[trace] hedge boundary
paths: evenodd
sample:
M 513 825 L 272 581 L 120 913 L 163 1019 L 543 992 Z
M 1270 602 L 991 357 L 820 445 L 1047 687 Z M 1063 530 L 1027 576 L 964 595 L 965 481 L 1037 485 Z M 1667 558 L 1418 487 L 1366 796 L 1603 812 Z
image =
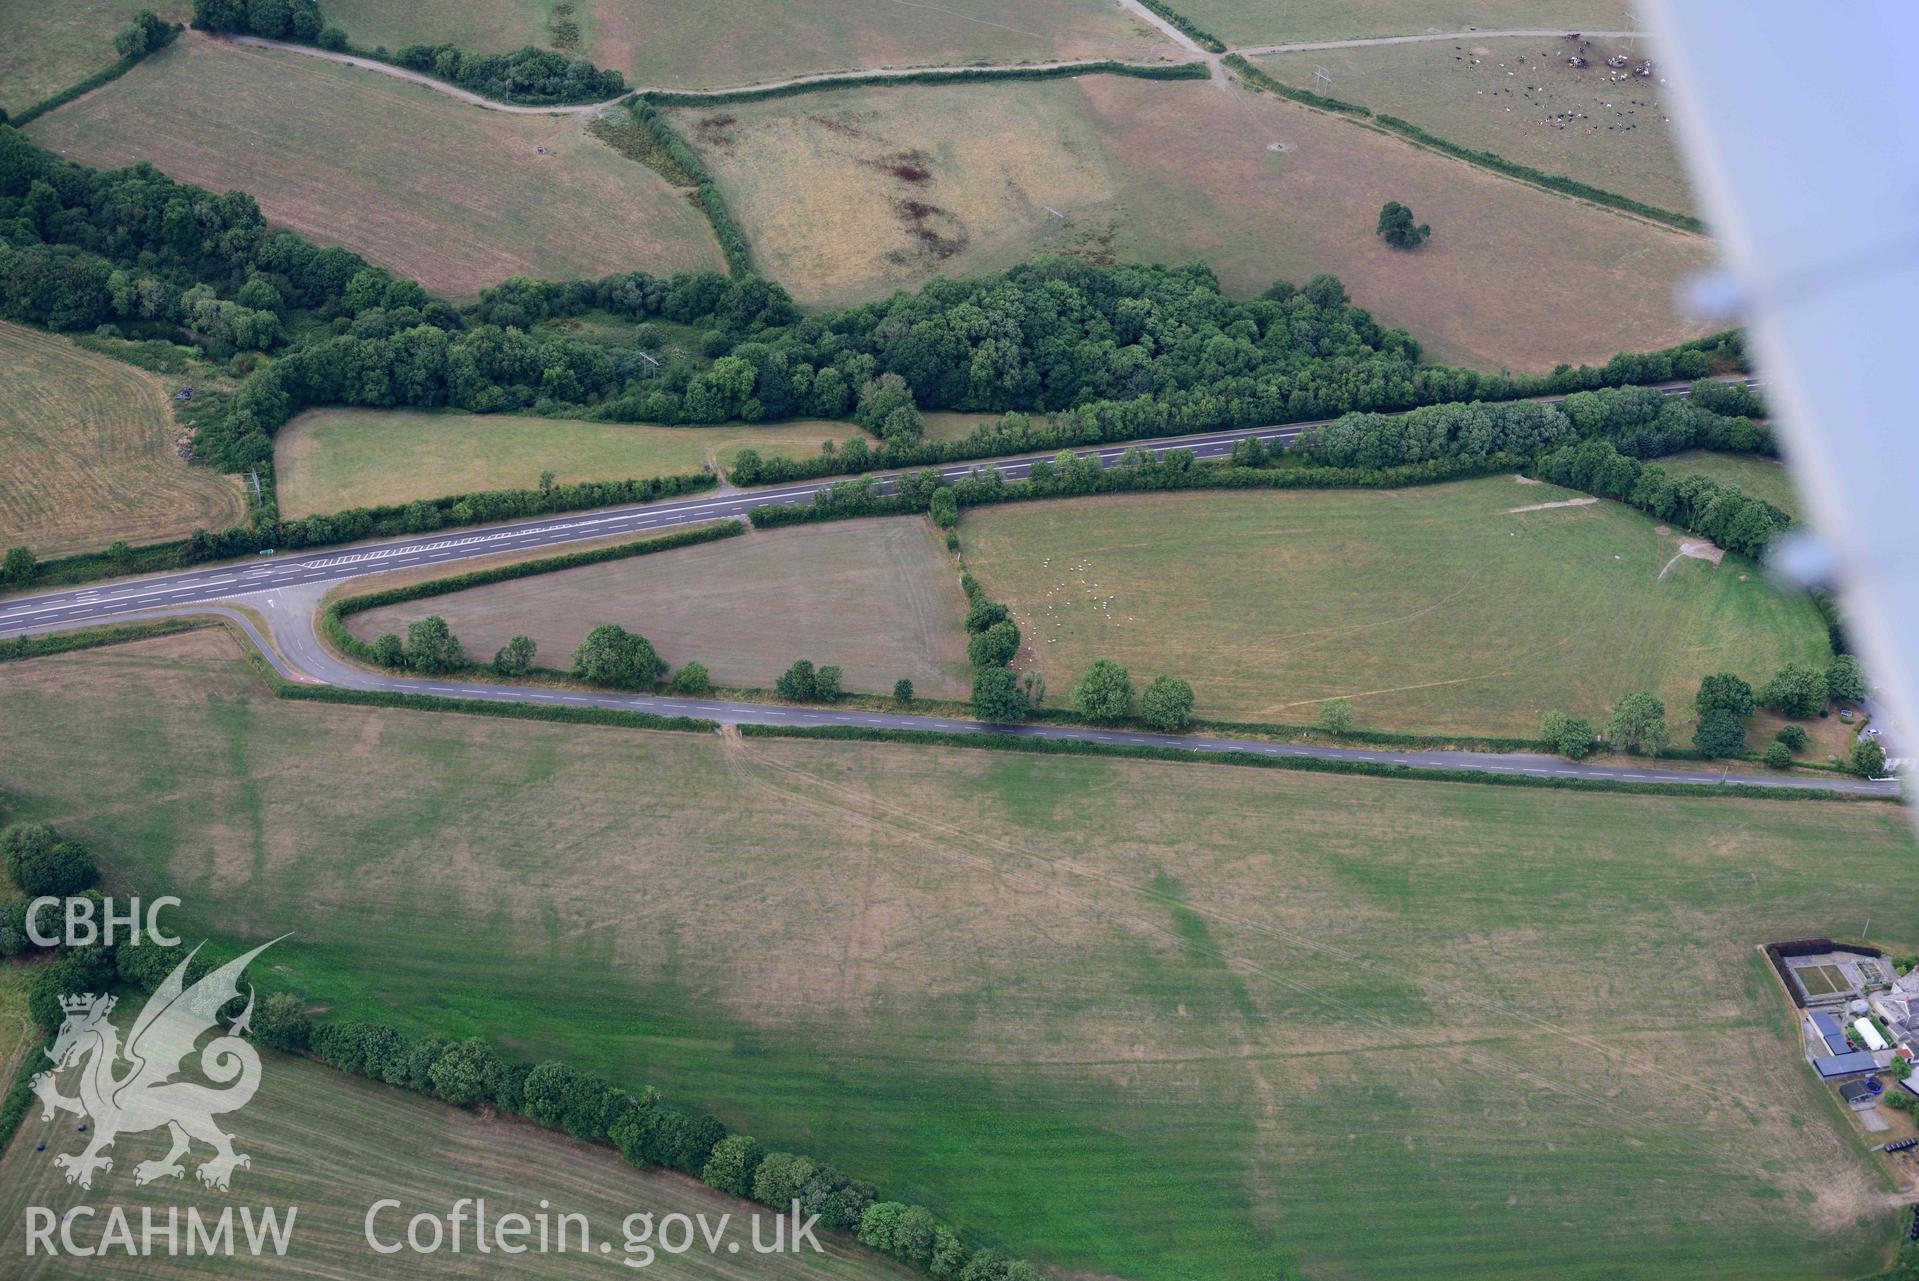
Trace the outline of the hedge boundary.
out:
M 328 640 L 351 658 L 378 666 L 373 645 L 352 634 L 343 623 L 346 617 L 381 606 L 449 594 L 471 588 L 588 565 L 636 557 L 736 537 L 746 532 L 746 524 L 736 519 L 699 525 L 652 538 L 643 538 L 610 546 L 457 574 L 413 584 L 343 597 L 328 603 L 321 611 L 320 624 Z M 485 668 L 484 663 L 471 663 L 471 669 Z
M 872 85 L 961 83 L 971 81 L 1037 80 L 1075 77 L 1090 74 L 1109 74 L 1157 80 L 1205 79 L 1209 74 L 1204 63 L 1143 64 L 1104 59 L 1054 66 L 955 68 L 931 68 L 891 75 L 852 73 L 776 86 L 706 92 L 682 90 L 651 90 L 640 93 L 638 98 L 652 105 L 666 107 L 735 104 Z
M 627 108 L 673 161 L 693 177 L 698 201 L 720 245 L 731 275 L 736 279 L 753 273 L 751 247 L 731 214 L 716 183 L 698 155 L 671 127 L 646 94 L 628 99 Z
M 113 64 L 28 107 L 17 115 L 5 117 L 4 122 L 16 128 L 22 128 L 48 113 L 123 76 L 152 54 L 171 45 L 184 28 L 184 24 L 174 23 L 167 26 L 168 33 L 162 43 L 131 56 L 122 58 Z
M 1271 756 L 1233 749 L 1109 744 L 1076 739 L 1039 738 L 1006 731 L 963 732 L 906 730 L 855 726 L 795 726 L 742 724 L 737 727 L 742 736 L 874 741 L 973 748 L 1040 754 L 1088 755 L 1361 775 L 1407 780 L 1671 796 L 1702 796 L 1765 799 L 1859 801 L 1898 801 L 1897 796 L 1881 796 L 1817 788 L 1770 787 L 1733 783 L 1707 784 L 1638 782 L 1608 779 L 1546 777 L 1304 756 Z
M 1377 113 L 1366 107 L 1283 84 L 1237 53 L 1227 55 L 1222 62 L 1253 85 L 1314 108 L 1363 120 L 1382 131 L 1391 133 L 1413 143 L 1542 189 L 1651 220 L 1691 233 L 1704 234 L 1707 228 L 1700 219 L 1510 160 L 1494 152 L 1471 148 L 1439 136 L 1400 117 Z
M 1209 52 L 1218 54 L 1227 52 L 1228 46 L 1214 34 L 1173 9 L 1162 0 L 1141 0 L 1143 6 L 1192 39 Z
M 181 617 L 97 626 L 70 631 L 24 635 L 0 640 L 0 662 L 23 661 L 165 635 L 197 630 L 212 624 L 209 618 Z

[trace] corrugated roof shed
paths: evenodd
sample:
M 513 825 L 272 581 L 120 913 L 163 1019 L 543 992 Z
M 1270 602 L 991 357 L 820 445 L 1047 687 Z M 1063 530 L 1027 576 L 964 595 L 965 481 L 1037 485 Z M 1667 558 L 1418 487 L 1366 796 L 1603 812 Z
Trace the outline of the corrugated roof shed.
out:
M 1830 1079 L 1874 1071 L 1876 1067 L 1874 1055 L 1866 1051 L 1853 1051 L 1848 1053 L 1829 1056 L 1813 1060 L 1813 1066 L 1822 1078 Z
M 1822 1011 L 1811 1014 L 1812 1022 L 1826 1044 L 1829 1054 L 1840 1055 L 1849 1052 L 1850 1047 L 1846 1037 L 1838 1021 L 1832 1014 Z

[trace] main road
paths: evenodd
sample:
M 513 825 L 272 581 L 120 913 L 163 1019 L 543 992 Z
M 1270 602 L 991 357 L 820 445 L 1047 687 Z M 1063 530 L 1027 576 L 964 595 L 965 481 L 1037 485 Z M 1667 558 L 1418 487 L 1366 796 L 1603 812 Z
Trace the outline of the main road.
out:
M 794 484 L 747 490 L 726 489 L 689 498 L 553 516 L 450 533 L 376 541 L 111 582 L 101 586 L 0 599 L 0 636 L 57 629 L 141 610 L 224 599 L 241 594 L 306 583 L 338 581 L 389 570 L 454 561 L 680 525 L 746 516 L 761 506 L 811 504 L 816 493 L 849 478 L 831 477 Z M 1199 458 L 1225 458 L 1239 441 L 1252 437 L 1267 445 L 1292 443 L 1303 431 L 1332 422 L 1327 420 L 1124 442 L 1072 451 L 1109 467 L 1131 449 L 1189 449 Z M 1027 477 L 1034 462 L 1055 458 L 1058 450 L 942 466 L 940 475 L 953 480 L 990 467 L 1010 481 Z M 872 473 L 888 489 L 895 478 L 924 469 L 912 468 Z M 1658 386 L 1669 395 L 1688 395 L 1690 383 L 1674 382 Z M 1557 403 L 1563 396 L 1541 397 L 1541 403 Z M 1746 386 L 1760 386 L 1760 379 L 1746 378 Z
M 807 503 L 834 479 L 734 492 L 514 523 L 459 534 L 390 540 L 301 555 L 222 565 L 0 602 L 0 636 L 63 630 L 108 621 L 133 621 L 174 616 L 222 616 L 247 633 L 286 680 L 361 690 L 699 717 L 722 723 L 935 731 L 1166 748 L 1203 754 L 1233 753 L 1564 779 L 1829 789 L 1867 795 L 1896 795 L 1896 783 L 1828 775 L 1780 774 L 1729 775 L 1725 769 L 1574 762 L 1537 754 L 1347 747 L 1046 724 L 993 725 L 962 718 L 791 706 L 719 699 L 609 693 L 397 675 L 364 669 L 340 659 L 320 642 L 312 626 L 320 598 L 331 585 L 364 575 L 746 515 L 758 507 Z M 1074 452 L 1110 465 L 1131 448 L 1188 448 L 1201 458 L 1227 455 L 1242 438 L 1287 443 L 1316 422 L 1132 442 Z M 953 479 L 990 465 L 1010 480 L 1023 478 L 1046 453 L 944 467 L 941 474 Z M 262 636 L 254 618 L 268 618 L 272 637 Z M 1663 388 L 1684 395 L 1683 383 Z M 903 473 L 880 473 L 887 482 Z

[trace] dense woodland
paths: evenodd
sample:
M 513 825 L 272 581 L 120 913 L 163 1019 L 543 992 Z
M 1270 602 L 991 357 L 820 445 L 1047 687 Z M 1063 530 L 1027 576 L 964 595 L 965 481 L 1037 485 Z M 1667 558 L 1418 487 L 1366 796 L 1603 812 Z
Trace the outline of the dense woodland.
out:
M 1068 259 L 1039 260 L 997 275 L 933 281 L 921 290 L 834 312 L 803 316 L 780 285 L 751 275 L 625 273 L 591 281 L 506 280 L 461 311 L 354 255 L 269 226 L 250 196 L 208 193 L 143 165 L 108 172 L 68 163 L 0 125 L 0 316 L 53 328 L 188 340 L 245 377 L 234 396 L 198 408 L 197 455 L 223 470 L 272 472 L 272 435 L 297 411 L 315 405 L 409 406 L 694 424 L 810 416 L 851 420 L 879 439 L 810 460 L 740 458 L 735 479 L 750 483 L 1194 431 L 1352 415 L 1308 438 L 1321 463 L 1374 470 L 1445 457 L 1527 456 L 1602 435 L 1627 455 L 1652 456 L 1699 443 L 1770 449 L 1761 431 L 1726 417 L 1753 411 L 1742 388 L 1701 394 L 1737 398 L 1688 406 L 1649 390 L 1600 400 L 1573 394 L 1560 411 L 1529 405 L 1458 404 L 1699 376 L 1743 358 L 1734 335 L 1534 377 L 1425 365 L 1411 336 L 1379 325 L 1330 275 L 1232 300 L 1205 265 L 1100 267 Z M 269 501 L 252 531 L 195 541 L 200 555 L 265 534 L 289 545 L 334 540 L 338 531 L 282 527 Z M 1005 415 L 964 441 L 923 442 L 921 410 L 987 411 Z M 634 322 L 633 342 L 614 346 L 551 332 L 551 322 L 590 311 Z M 658 321 L 698 335 L 698 355 L 659 351 Z

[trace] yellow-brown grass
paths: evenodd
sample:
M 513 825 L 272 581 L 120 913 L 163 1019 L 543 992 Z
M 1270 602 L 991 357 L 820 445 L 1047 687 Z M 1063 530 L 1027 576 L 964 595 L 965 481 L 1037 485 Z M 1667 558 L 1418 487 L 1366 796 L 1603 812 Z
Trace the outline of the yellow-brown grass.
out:
M 1076 253 L 1096 260 L 1209 261 L 1228 289 L 1240 295 L 1328 270 L 1384 322 L 1409 329 L 1443 359 L 1535 369 L 1659 346 L 1699 332 L 1674 312 L 1671 287 L 1685 272 L 1711 260 L 1708 242 L 1552 195 L 1283 100 L 1224 85 L 1091 76 L 1058 82 L 868 88 L 724 107 L 677 109 L 674 119 L 714 172 L 765 269 L 808 303 L 842 303 L 879 295 L 933 276 L 999 269 L 1039 252 Z M 1379 209 L 1390 198 L 1410 204 L 1435 233 L 1417 253 L 1393 251 L 1373 234 Z
M 240 189 L 254 196 L 267 216 L 324 243 L 344 245 L 444 296 L 465 297 L 512 274 L 571 279 L 640 268 L 660 273 L 719 264 L 718 249 L 699 210 L 650 169 L 628 160 L 587 133 L 581 116 L 501 114 L 380 74 L 290 53 L 231 45 L 189 35 L 112 84 L 35 122 L 29 133 L 37 143 L 85 163 L 110 167 L 148 159 L 171 176 L 216 190 Z
M 183 461 L 176 450 L 166 382 L 121 362 L 80 349 L 63 337 L 0 321 L 0 369 L 5 369 L 5 395 L 0 397 L 0 546 L 24 544 L 41 557 L 95 549 L 121 539 L 137 545 L 177 537 L 201 527 L 219 528 L 238 520 L 245 510 L 240 490 L 232 479 Z
M 951 562 L 923 520 L 879 519 L 785 528 L 639 558 L 602 563 L 374 609 L 349 618 L 350 630 L 368 640 L 386 631 L 403 634 L 408 623 L 434 613 L 445 618 L 472 658 L 485 660 L 516 633 L 534 637 L 542 665 L 565 669 L 573 649 L 596 624 L 617 623 L 644 634 L 673 666 L 698 659 L 722 685 L 769 687 L 795 659 L 842 666 L 847 690 L 884 693 L 901 677 L 911 679 L 922 696 L 965 697 L 969 688 L 962 621 L 965 606 Z

